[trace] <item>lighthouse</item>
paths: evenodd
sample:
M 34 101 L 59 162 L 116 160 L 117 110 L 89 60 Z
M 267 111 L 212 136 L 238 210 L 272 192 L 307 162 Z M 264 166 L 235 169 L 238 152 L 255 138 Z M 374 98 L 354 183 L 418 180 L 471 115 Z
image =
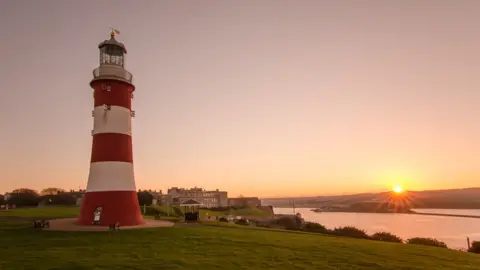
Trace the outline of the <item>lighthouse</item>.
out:
M 109 39 L 97 45 L 100 52 L 99 67 L 94 70 L 90 85 L 93 89 L 94 107 L 92 114 L 93 120 L 91 160 L 86 193 L 82 203 L 80 215 L 78 223 L 82 225 L 98 224 L 103 226 L 118 223 L 122 226 L 131 226 L 144 224 L 140 209 L 136 189 L 133 163 L 131 122 L 135 114 L 131 107 L 135 87 L 132 81 L 133 75 L 125 69 L 125 56 L 127 52 L 125 46 L 114 38 L 120 31 L 112 29 Z

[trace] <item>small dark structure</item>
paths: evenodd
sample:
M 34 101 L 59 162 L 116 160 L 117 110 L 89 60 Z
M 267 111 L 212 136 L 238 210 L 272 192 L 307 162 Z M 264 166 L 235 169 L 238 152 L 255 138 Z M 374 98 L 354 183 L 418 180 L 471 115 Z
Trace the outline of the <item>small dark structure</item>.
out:
M 199 202 L 192 199 L 188 199 L 190 200 L 185 201 L 180 204 L 181 207 L 184 207 L 185 211 L 184 212 L 184 216 L 185 222 L 194 222 L 199 220 L 199 207 L 202 205 Z
M 33 223 L 33 227 L 36 228 L 42 229 L 45 228 L 49 228 L 50 224 L 49 225 L 49 221 L 43 220 L 34 220 Z
M 116 231 L 120 230 L 120 225 L 118 221 L 117 223 L 113 224 L 109 224 L 109 231 Z

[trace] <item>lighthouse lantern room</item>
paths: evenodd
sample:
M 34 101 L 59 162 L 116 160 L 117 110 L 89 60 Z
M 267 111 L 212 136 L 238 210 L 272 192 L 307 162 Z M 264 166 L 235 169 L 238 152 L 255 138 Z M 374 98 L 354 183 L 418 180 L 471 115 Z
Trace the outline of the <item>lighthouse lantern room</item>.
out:
M 122 226 L 131 226 L 144 224 L 139 206 L 135 184 L 133 160 L 131 123 L 134 113 L 131 108 L 131 102 L 135 88 L 132 74 L 125 69 L 125 60 L 126 49 L 124 45 L 116 40 L 115 36 L 120 32 L 113 28 L 109 39 L 99 44 L 100 58 L 100 65 L 93 72 L 93 78 L 89 85 L 93 88 L 94 108 L 92 112 L 93 120 L 91 160 L 86 193 L 82 203 L 80 216 L 78 220 L 79 224 L 85 225 L 94 224 L 106 226 L 117 223 Z

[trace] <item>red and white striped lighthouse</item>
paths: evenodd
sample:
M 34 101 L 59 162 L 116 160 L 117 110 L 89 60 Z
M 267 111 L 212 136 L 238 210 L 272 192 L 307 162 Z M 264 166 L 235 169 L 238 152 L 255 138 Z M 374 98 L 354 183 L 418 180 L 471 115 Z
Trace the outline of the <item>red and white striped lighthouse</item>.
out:
M 84 225 L 94 224 L 105 225 L 118 223 L 123 226 L 139 225 L 144 223 L 140 210 L 135 184 L 132 147 L 131 118 L 135 116 L 131 108 L 131 102 L 135 88 L 132 82 L 132 74 L 124 68 L 124 56 L 126 52 L 125 46 L 115 39 L 115 34 L 119 34 L 118 30 L 112 30 L 110 39 L 99 44 L 100 56 L 100 66 L 93 71 L 93 79 L 89 84 L 94 90 L 94 109 L 92 113 L 94 121 L 91 161 L 86 194 L 83 200 L 78 223 Z

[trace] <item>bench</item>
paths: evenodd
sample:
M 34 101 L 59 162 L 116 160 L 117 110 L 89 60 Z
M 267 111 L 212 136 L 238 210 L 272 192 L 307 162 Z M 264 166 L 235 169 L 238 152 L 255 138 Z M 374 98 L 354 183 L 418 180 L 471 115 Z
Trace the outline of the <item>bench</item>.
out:
M 39 229 L 45 228 L 49 228 L 50 226 L 49 221 L 43 220 L 34 220 L 33 223 L 33 227 L 36 228 L 41 228 Z

